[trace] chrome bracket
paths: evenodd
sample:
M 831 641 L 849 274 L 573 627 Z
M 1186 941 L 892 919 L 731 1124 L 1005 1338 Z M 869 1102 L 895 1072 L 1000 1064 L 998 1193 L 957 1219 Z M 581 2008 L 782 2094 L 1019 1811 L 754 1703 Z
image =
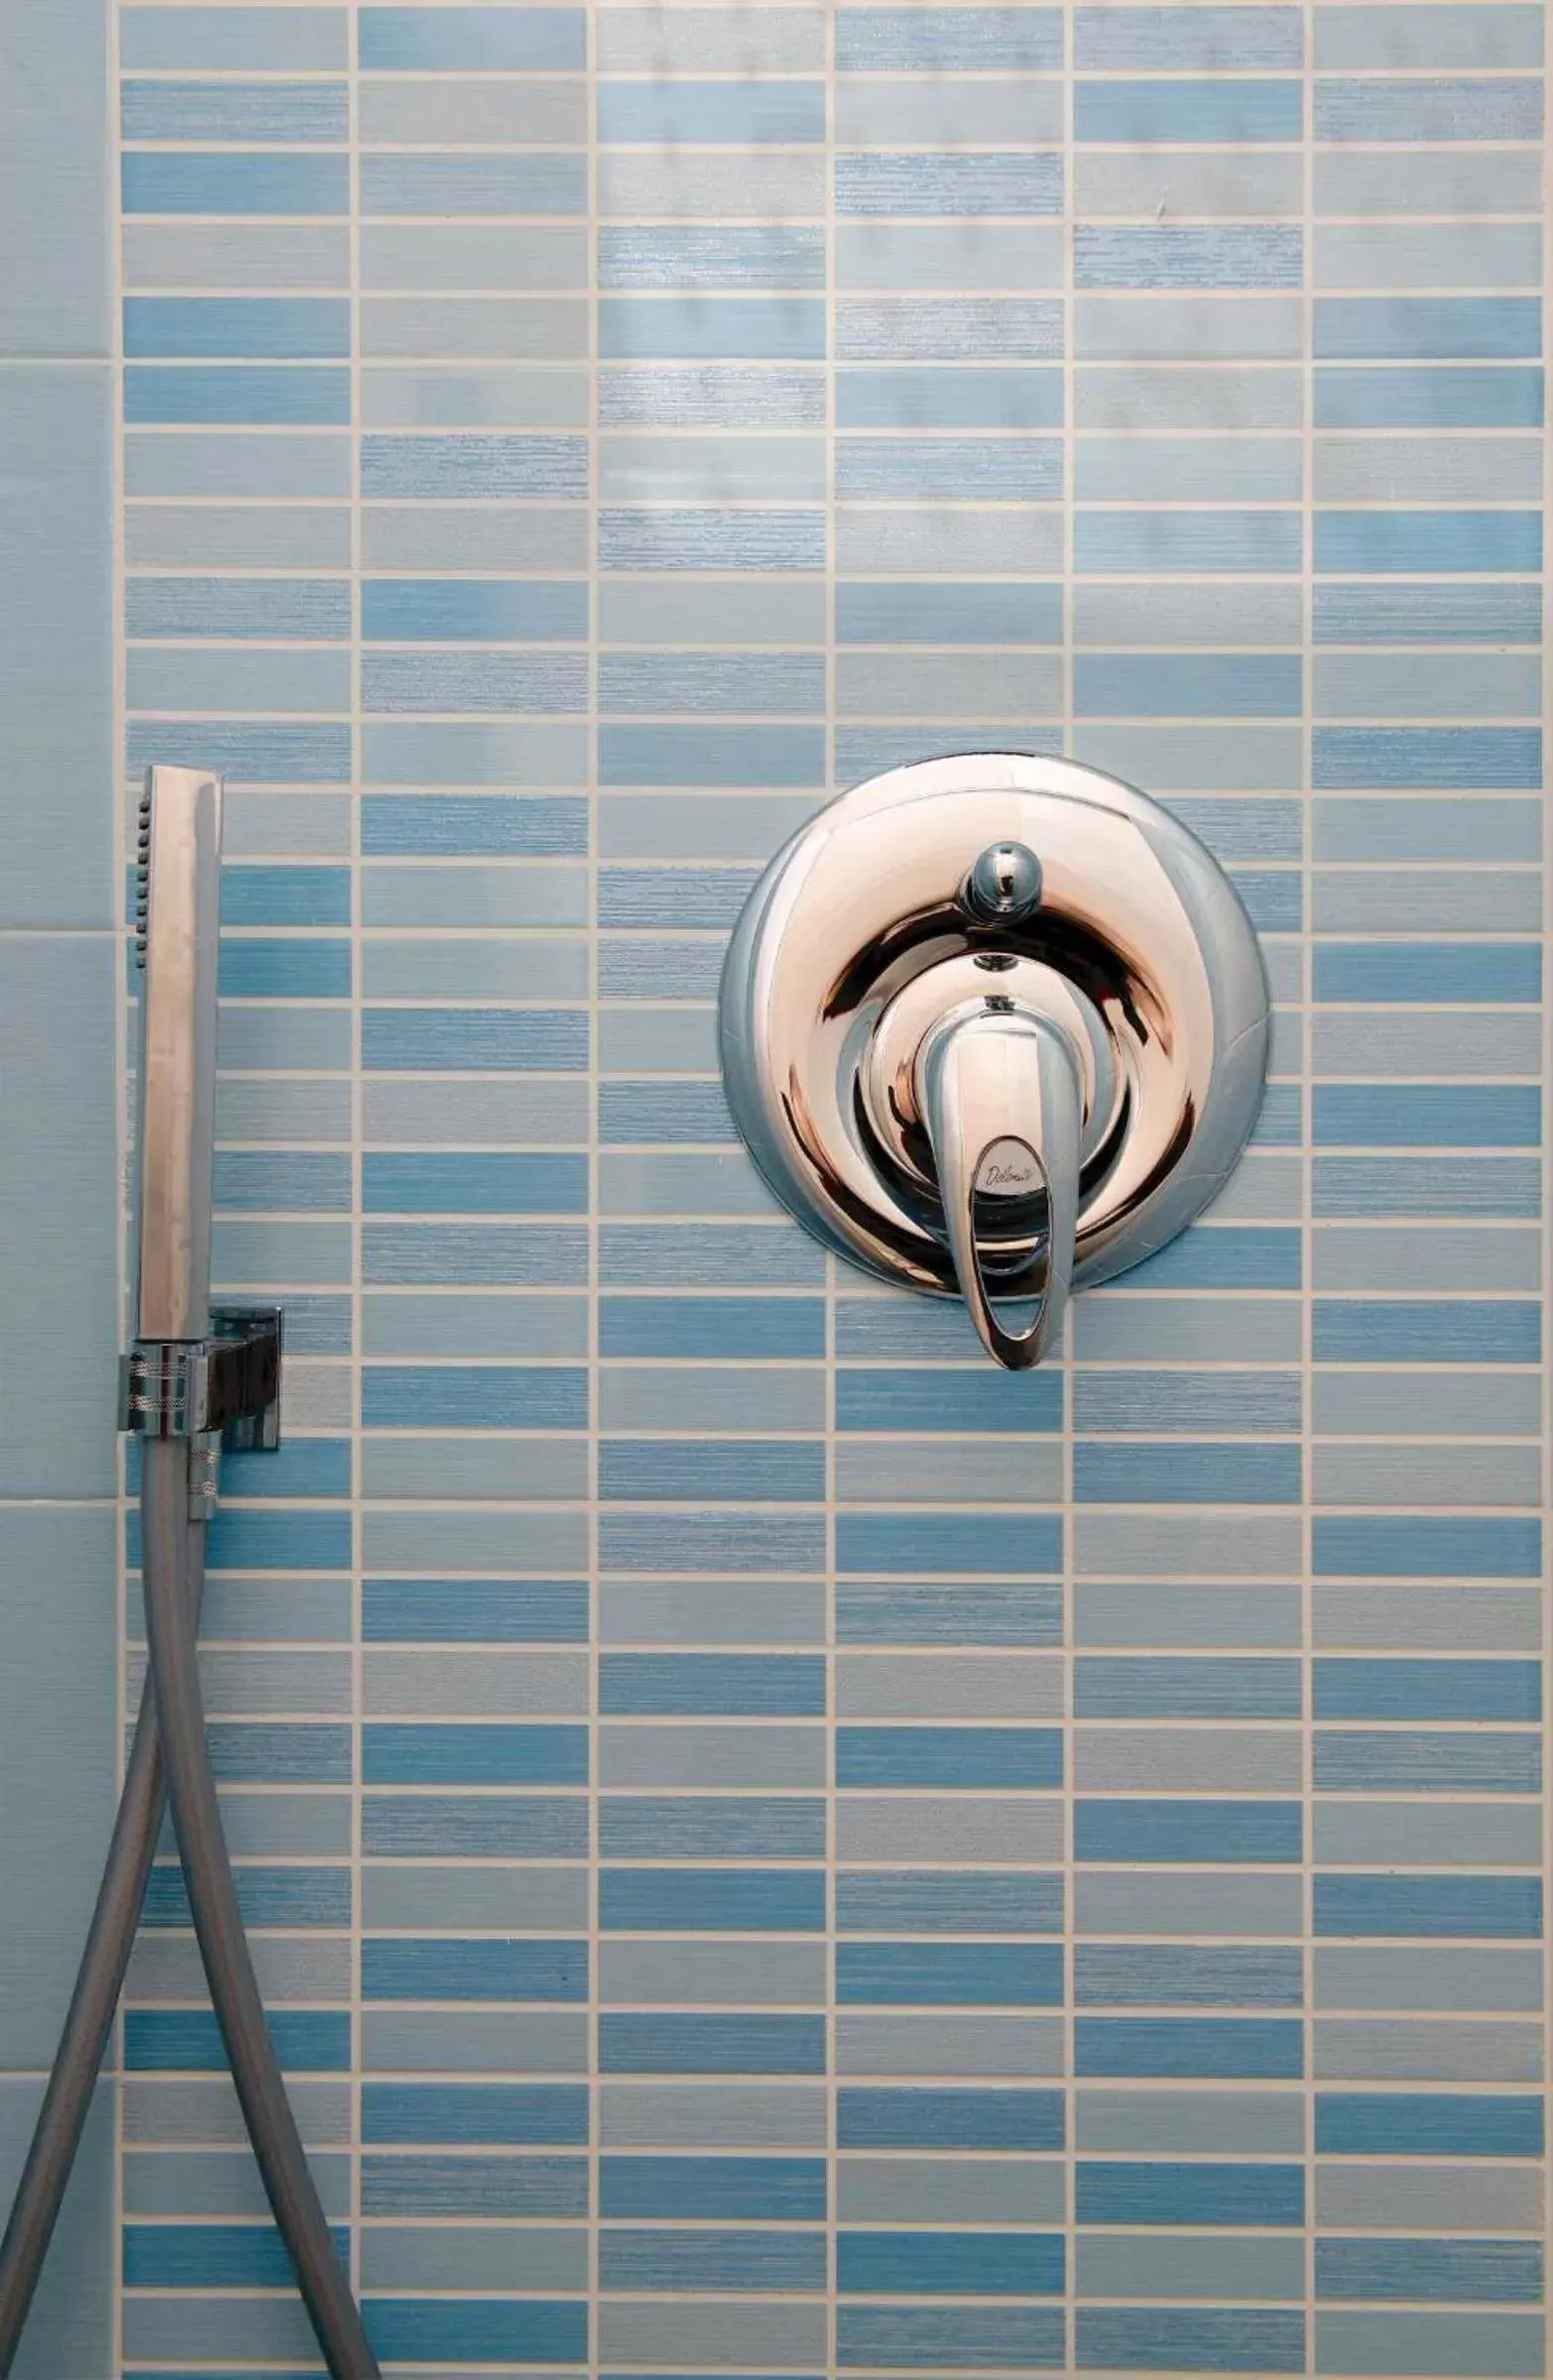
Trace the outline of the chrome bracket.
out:
M 196 1341 L 139 1340 L 120 1361 L 120 1430 L 147 1437 L 203 1441 L 201 1468 L 208 1469 L 208 1447 L 217 1444 L 226 1451 L 275 1451 L 280 1445 L 280 1372 L 283 1335 L 283 1309 L 275 1306 L 212 1306 L 210 1338 Z

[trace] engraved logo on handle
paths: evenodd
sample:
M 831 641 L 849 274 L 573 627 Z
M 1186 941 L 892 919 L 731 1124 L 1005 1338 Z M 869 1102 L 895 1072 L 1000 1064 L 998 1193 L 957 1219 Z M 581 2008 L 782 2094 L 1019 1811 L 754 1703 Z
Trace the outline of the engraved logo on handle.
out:
M 1013 1136 L 1005 1136 L 993 1142 L 983 1154 L 975 1177 L 974 1188 L 978 1194 L 1006 1197 L 1022 1196 L 1045 1187 L 1044 1171 L 1028 1144 Z

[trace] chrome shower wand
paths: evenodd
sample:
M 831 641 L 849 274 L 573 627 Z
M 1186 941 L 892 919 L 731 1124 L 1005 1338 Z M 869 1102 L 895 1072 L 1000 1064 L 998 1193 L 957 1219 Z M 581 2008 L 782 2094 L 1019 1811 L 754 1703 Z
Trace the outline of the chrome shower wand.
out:
M 210 772 L 161 767 L 149 772 L 138 820 L 136 928 L 140 988 L 134 1342 L 121 1364 L 121 1426 L 140 1438 L 143 1585 L 150 1666 L 104 1874 L 63 2032 L 0 2252 L 0 2380 L 8 2378 L 74 2157 L 126 1970 L 167 1800 L 171 1802 L 190 1907 L 210 1993 L 267 2196 L 332 2380 L 378 2380 L 379 2369 L 323 2213 L 274 2054 L 242 1922 L 207 1745 L 196 1650 L 197 1613 L 221 1449 L 278 1446 L 281 1316 L 278 1308 L 211 1308 L 210 1269 L 222 784 Z

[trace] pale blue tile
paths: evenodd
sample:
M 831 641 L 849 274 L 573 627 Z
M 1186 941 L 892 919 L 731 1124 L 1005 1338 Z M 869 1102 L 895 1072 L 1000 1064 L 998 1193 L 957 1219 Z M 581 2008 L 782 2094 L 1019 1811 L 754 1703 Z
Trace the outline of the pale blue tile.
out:
M 124 142 L 222 144 L 250 143 L 343 145 L 347 136 L 347 90 L 344 82 L 304 81 L 289 82 L 266 78 L 250 80 L 213 80 L 126 81 L 121 88 L 121 131 Z
M 128 497 L 244 497 L 296 498 L 348 496 L 351 488 L 351 451 L 345 436 L 320 437 L 195 432 L 185 435 L 125 438 L 125 490 Z
M 1542 63 L 1542 10 L 1510 0 L 1508 4 L 1492 4 L 1488 5 L 1320 6 L 1315 15 L 1315 65 L 1328 69 L 1358 68 L 1408 71 L 1461 67 L 1490 70 L 1521 67 L 1539 71 Z
M 1297 72 L 1303 63 L 1303 24 L 1299 10 L 1289 6 L 1255 5 L 1196 8 L 1079 7 L 1074 18 L 1074 62 L 1081 68 L 1115 71 L 1160 68 L 1174 72 L 1198 68 L 1229 73 L 1283 67 Z
M 1541 277 L 1541 226 L 1535 223 L 1484 224 L 1446 222 L 1441 224 L 1332 225 L 1317 232 L 1312 279 L 1319 290 L 1492 287 L 1496 289 L 1537 288 Z
M 1298 289 L 1303 281 L 1302 236 L 1297 229 L 1268 225 L 1226 226 L 1202 229 L 1169 227 L 1114 228 L 1081 225 L 1075 233 L 1075 285 L 1081 289 Z
M 1208 142 L 1240 143 L 1299 141 L 1302 129 L 1302 92 L 1298 76 L 1278 79 L 1077 81 L 1074 94 L 1074 138 L 1080 142 L 1126 144 Z
M 754 77 L 825 68 L 826 31 L 823 12 L 814 7 L 774 7 L 753 17 L 740 9 L 714 6 L 682 14 L 678 10 L 611 8 L 601 14 L 597 30 L 598 61 L 602 72 L 672 74 L 727 70 Z
M 762 144 L 816 143 L 824 139 L 824 87 L 819 81 L 601 81 L 597 93 L 598 138 L 604 144 Z
M 367 6 L 359 12 L 359 63 L 365 71 L 458 70 L 555 72 L 582 68 L 586 62 L 585 20 L 582 10 L 566 8 Z
M 95 2090 L 61 2213 L 14 2369 L 17 2380 L 50 2380 L 62 2371 L 106 2371 L 113 2355 L 114 2165 L 113 2085 L 105 2082 Z M 8 2197 L 20 2173 L 41 2096 L 40 2080 L 10 2076 L 0 2079 L 0 2188 Z M 29 2065 L 53 2055 L 52 2032 Z M 51 2003 L 50 2027 L 59 2020 Z
M 1536 214 L 1542 210 L 1536 154 L 1528 149 L 1353 150 L 1317 149 L 1314 159 L 1314 197 L 1317 216 L 1362 216 Z
M 134 424 L 293 427 L 350 422 L 350 377 L 345 369 L 325 366 L 204 365 L 140 365 L 127 367 L 124 382 L 125 419 Z
M 1300 568 L 1303 524 L 1294 511 L 1167 510 L 1152 511 L 1079 511 L 1074 521 L 1075 566 L 1084 573 L 1212 571 L 1231 573 L 1289 573 Z
M 1060 287 L 1063 275 L 1061 237 L 1057 228 L 967 223 L 898 225 L 871 221 L 838 225 L 835 269 L 836 287 L 850 289 L 1044 290 Z
M 1376 366 L 1366 368 L 1317 368 L 1313 377 L 1316 425 L 1329 428 L 1539 428 L 1543 418 L 1543 373 L 1538 367 L 1411 368 Z M 1351 333 L 1359 342 L 1379 335 L 1361 325 Z
M 842 155 L 835 164 L 835 204 L 839 216 L 1043 216 L 1061 213 L 1063 190 L 1061 158 L 1019 151 L 958 154 L 909 152 Z M 1061 278 L 1048 273 L 1044 280 Z
M 112 920 L 111 790 L 113 775 L 109 649 L 109 391 L 96 368 L 29 365 L 0 373 L 0 439 L 9 462 L 0 501 L 0 538 L 16 562 L 0 600 L 0 724 L 8 757 L 5 889 L 0 893 L 0 923 L 32 928 L 105 926 Z
M 1390 2308 L 1369 2312 L 1321 2312 L 1315 2321 L 1315 2367 L 1318 2372 L 1366 2375 L 1474 2373 L 1497 2380 L 1530 2380 L 1545 2369 L 1541 2316 L 1488 2313 L 1407 2311 Z
M 1305 2321 L 1302 2312 L 1230 2307 L 1187 2310 L 1152 2307 L 1135 2311 L 1094 2307 L 1080 2308 L 1076 2318 L 1076 2362 L 1079 2370 L 1178 2371 L 1184 2369 L 1298 2374 L 1306 2369 Z
M 920 298 L 837 299 L 834 353 L 839 361 L 994 361 L 1049 360 L 1063 353 L 1061 300 L 1017 298 Z
M 1541 78 L 1375 77 L 1317 80 L 1314 87 L 1314 132 L 1317 142 L 1398 142 L 1536 141 L 1542 130 Z
M 840 148 L 946 149 L 952 146 L 979 147 L 993 142 L 1006 151 L 1024 149 L 1033 143 L 1059 151 L 1063 140 L 1062 86 L 1059 79 L 1010 75 L 971 82 L 938 76 L 838 78 L 833 103 L 834 137 Z M 1053 158 L 1050 168 L 1060 174 L 1060 158 Z
M 105 357 L 109 344 L 106 20 L 97 0 L 64 0 L 63 6 L 19 0 L 8 27 L 6 90 L 0 102 L 0 222 L 5 223 L 6 308 L 0 351 L 6 358 Z
M 122 208 L 126 216 L 239 216 L 347 215 L 350 202 L 349 163 L 345 157 L 299 153 L 270 154 L 227 150 L 221 153 L 161 151 L 127 152 L 121 162 Z
M 842 73 L 918 72 L 953 73 L 1060 69 L 1063 61 L 1063 24 L 1061 12 L 1050 8 L 978 7 L 973 9 L 849 7 L 837 14 L 835 67 Z
M 337 7 L 188 7 L 134 6 L 124 10 L 120 32 L 121 62 L 128 70 L 277 70 L 342 68 L 348 63 L 347 11 Z

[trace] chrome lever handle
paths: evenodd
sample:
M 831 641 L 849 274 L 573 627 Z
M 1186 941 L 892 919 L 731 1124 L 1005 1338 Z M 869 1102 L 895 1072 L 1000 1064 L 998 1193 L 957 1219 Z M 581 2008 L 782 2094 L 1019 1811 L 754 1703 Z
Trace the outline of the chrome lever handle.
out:
M 948 1244 L 966 1306 L 989 1354 L 1008 1369 L 1034 1367 L 1056 1334 L 1069 1293 L 1077 1223 L 1082 1097 L 1076 1057 L 1064 1033 L 1041 1016 L 991 1003 L 946 1017 L 925 1036 L 917 1061 L 918 1098 L 936 1167 Z M 1037 1294 L 1036 1315 L 1021 1333 L 1005 1330 L 991 1303 L 977 1231 L 976 1202 L 1007 1202 L 1013 1222 L 1018 1205 L 1043 1192 L 1045 1200 L 1044 1257 L 1030 1282 L 1014 1283 L 1014 1294 Z

